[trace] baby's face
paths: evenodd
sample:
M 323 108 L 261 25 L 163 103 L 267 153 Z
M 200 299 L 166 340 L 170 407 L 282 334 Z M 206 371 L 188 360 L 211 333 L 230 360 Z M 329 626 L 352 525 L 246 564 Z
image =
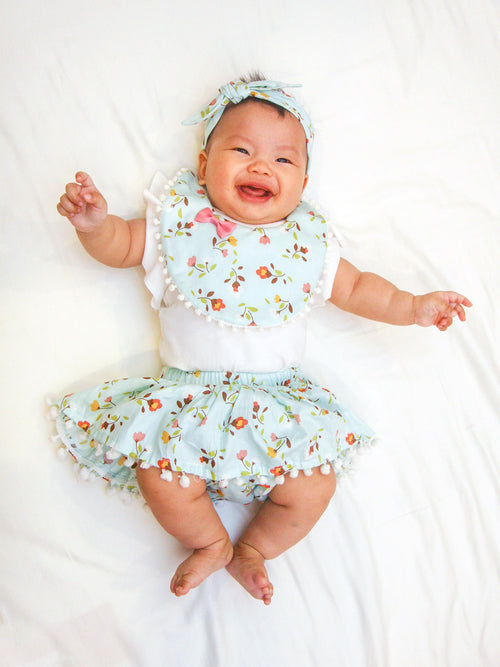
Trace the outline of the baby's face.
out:
M 306 138 L 299 120 L 287 112 L 283 117 L 271 106 L 250 100 L 227 110 L 211 134 L 206 150 L 200 152 L 198 178 L 200 185 L 205 185 L 212 205 L 229 217 L 245 223 L 262 225 L 284 219 L 298 206 L 308 178 L 306 173 L 307 163 Z

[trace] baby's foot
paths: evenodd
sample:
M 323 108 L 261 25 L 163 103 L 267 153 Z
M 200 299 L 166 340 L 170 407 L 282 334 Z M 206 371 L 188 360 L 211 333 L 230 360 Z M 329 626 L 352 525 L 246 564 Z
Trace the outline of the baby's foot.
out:
M 225 567 L 228 571 L 252 596 L 263 601 L 265 605 L 270 605 L 273 593 L 273 587 L 269 580 L 266 569 L 264 565 L 265 560 L 261 554 L 254 548 L 246 543 L 238 542 L 234 549 L 233 557 L 230 563 Z
M 231 560 L 233 551 L 231 543 L 228 538 L 221 538 L 221 539 L 206 547 L 194 550 L 191 556 L 190 556 L 179 565 L 171 581 L 170 588 L 171 592 L 178 596 L 182 596 L 186 594 L 201 583 L 210 575 L 216 571 L 225 567 Z

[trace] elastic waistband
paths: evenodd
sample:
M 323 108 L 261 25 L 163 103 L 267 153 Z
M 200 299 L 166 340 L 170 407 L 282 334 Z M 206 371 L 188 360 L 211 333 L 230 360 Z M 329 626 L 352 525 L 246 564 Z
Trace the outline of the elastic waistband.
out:
M 241 385 L 272 385 L 283 384 L 295 377 L 299 375 L 298 369 L 294 367 L 280 371 L 268 373 L 235 372 L 217 371 L 184 371 L 178 368 L 164 367 L 161 374 L 161 378 L 181 383 L 187 383 L 205 385 L 232 384 Z

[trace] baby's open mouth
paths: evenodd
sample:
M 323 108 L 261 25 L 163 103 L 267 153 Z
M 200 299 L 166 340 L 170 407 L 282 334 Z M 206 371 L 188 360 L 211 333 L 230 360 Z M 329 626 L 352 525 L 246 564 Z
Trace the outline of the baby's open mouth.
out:
M 273 193 L 269 190 L 265 188 L 257 186 L 251 185 L 241 185 L 237 188 L 242 198 L 252 201 L 266 201 L 273 196 Z

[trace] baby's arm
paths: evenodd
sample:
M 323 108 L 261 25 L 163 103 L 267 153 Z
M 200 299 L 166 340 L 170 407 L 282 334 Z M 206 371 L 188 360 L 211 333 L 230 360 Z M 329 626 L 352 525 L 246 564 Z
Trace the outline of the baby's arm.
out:
M 330 299 L 332 303 L 342 309 L 366 318 L 396 325 L 404 325 L 417 324 L 424 327 L 434 325 L 441 331 L 445 331 L 452 323 L 453 317 L 457 315 L 462 322 L 466 319 L 464 306 L 469 307 L 473 305 L 467 298 L 455 292 L 440 291 L 418 296 L 400 290 L 387 280 L 373 273 L 362 272 L 342 258 L 339 264 Z
M 126 221 L 121 218 L 108 214 L 107 202 L 86 173 L 78 172 L 75 177 L 77 182 L 67 184 L 65 192 L 61 197 L 57 209 L 61 215 L 68 218 L 75 228 L 82 244 L 90 255 L 99 261 L 109 266 L 121 268 L 136 266 L 141 264 L 145 245 L 145 234 L 146 226 L 144 218 Z

